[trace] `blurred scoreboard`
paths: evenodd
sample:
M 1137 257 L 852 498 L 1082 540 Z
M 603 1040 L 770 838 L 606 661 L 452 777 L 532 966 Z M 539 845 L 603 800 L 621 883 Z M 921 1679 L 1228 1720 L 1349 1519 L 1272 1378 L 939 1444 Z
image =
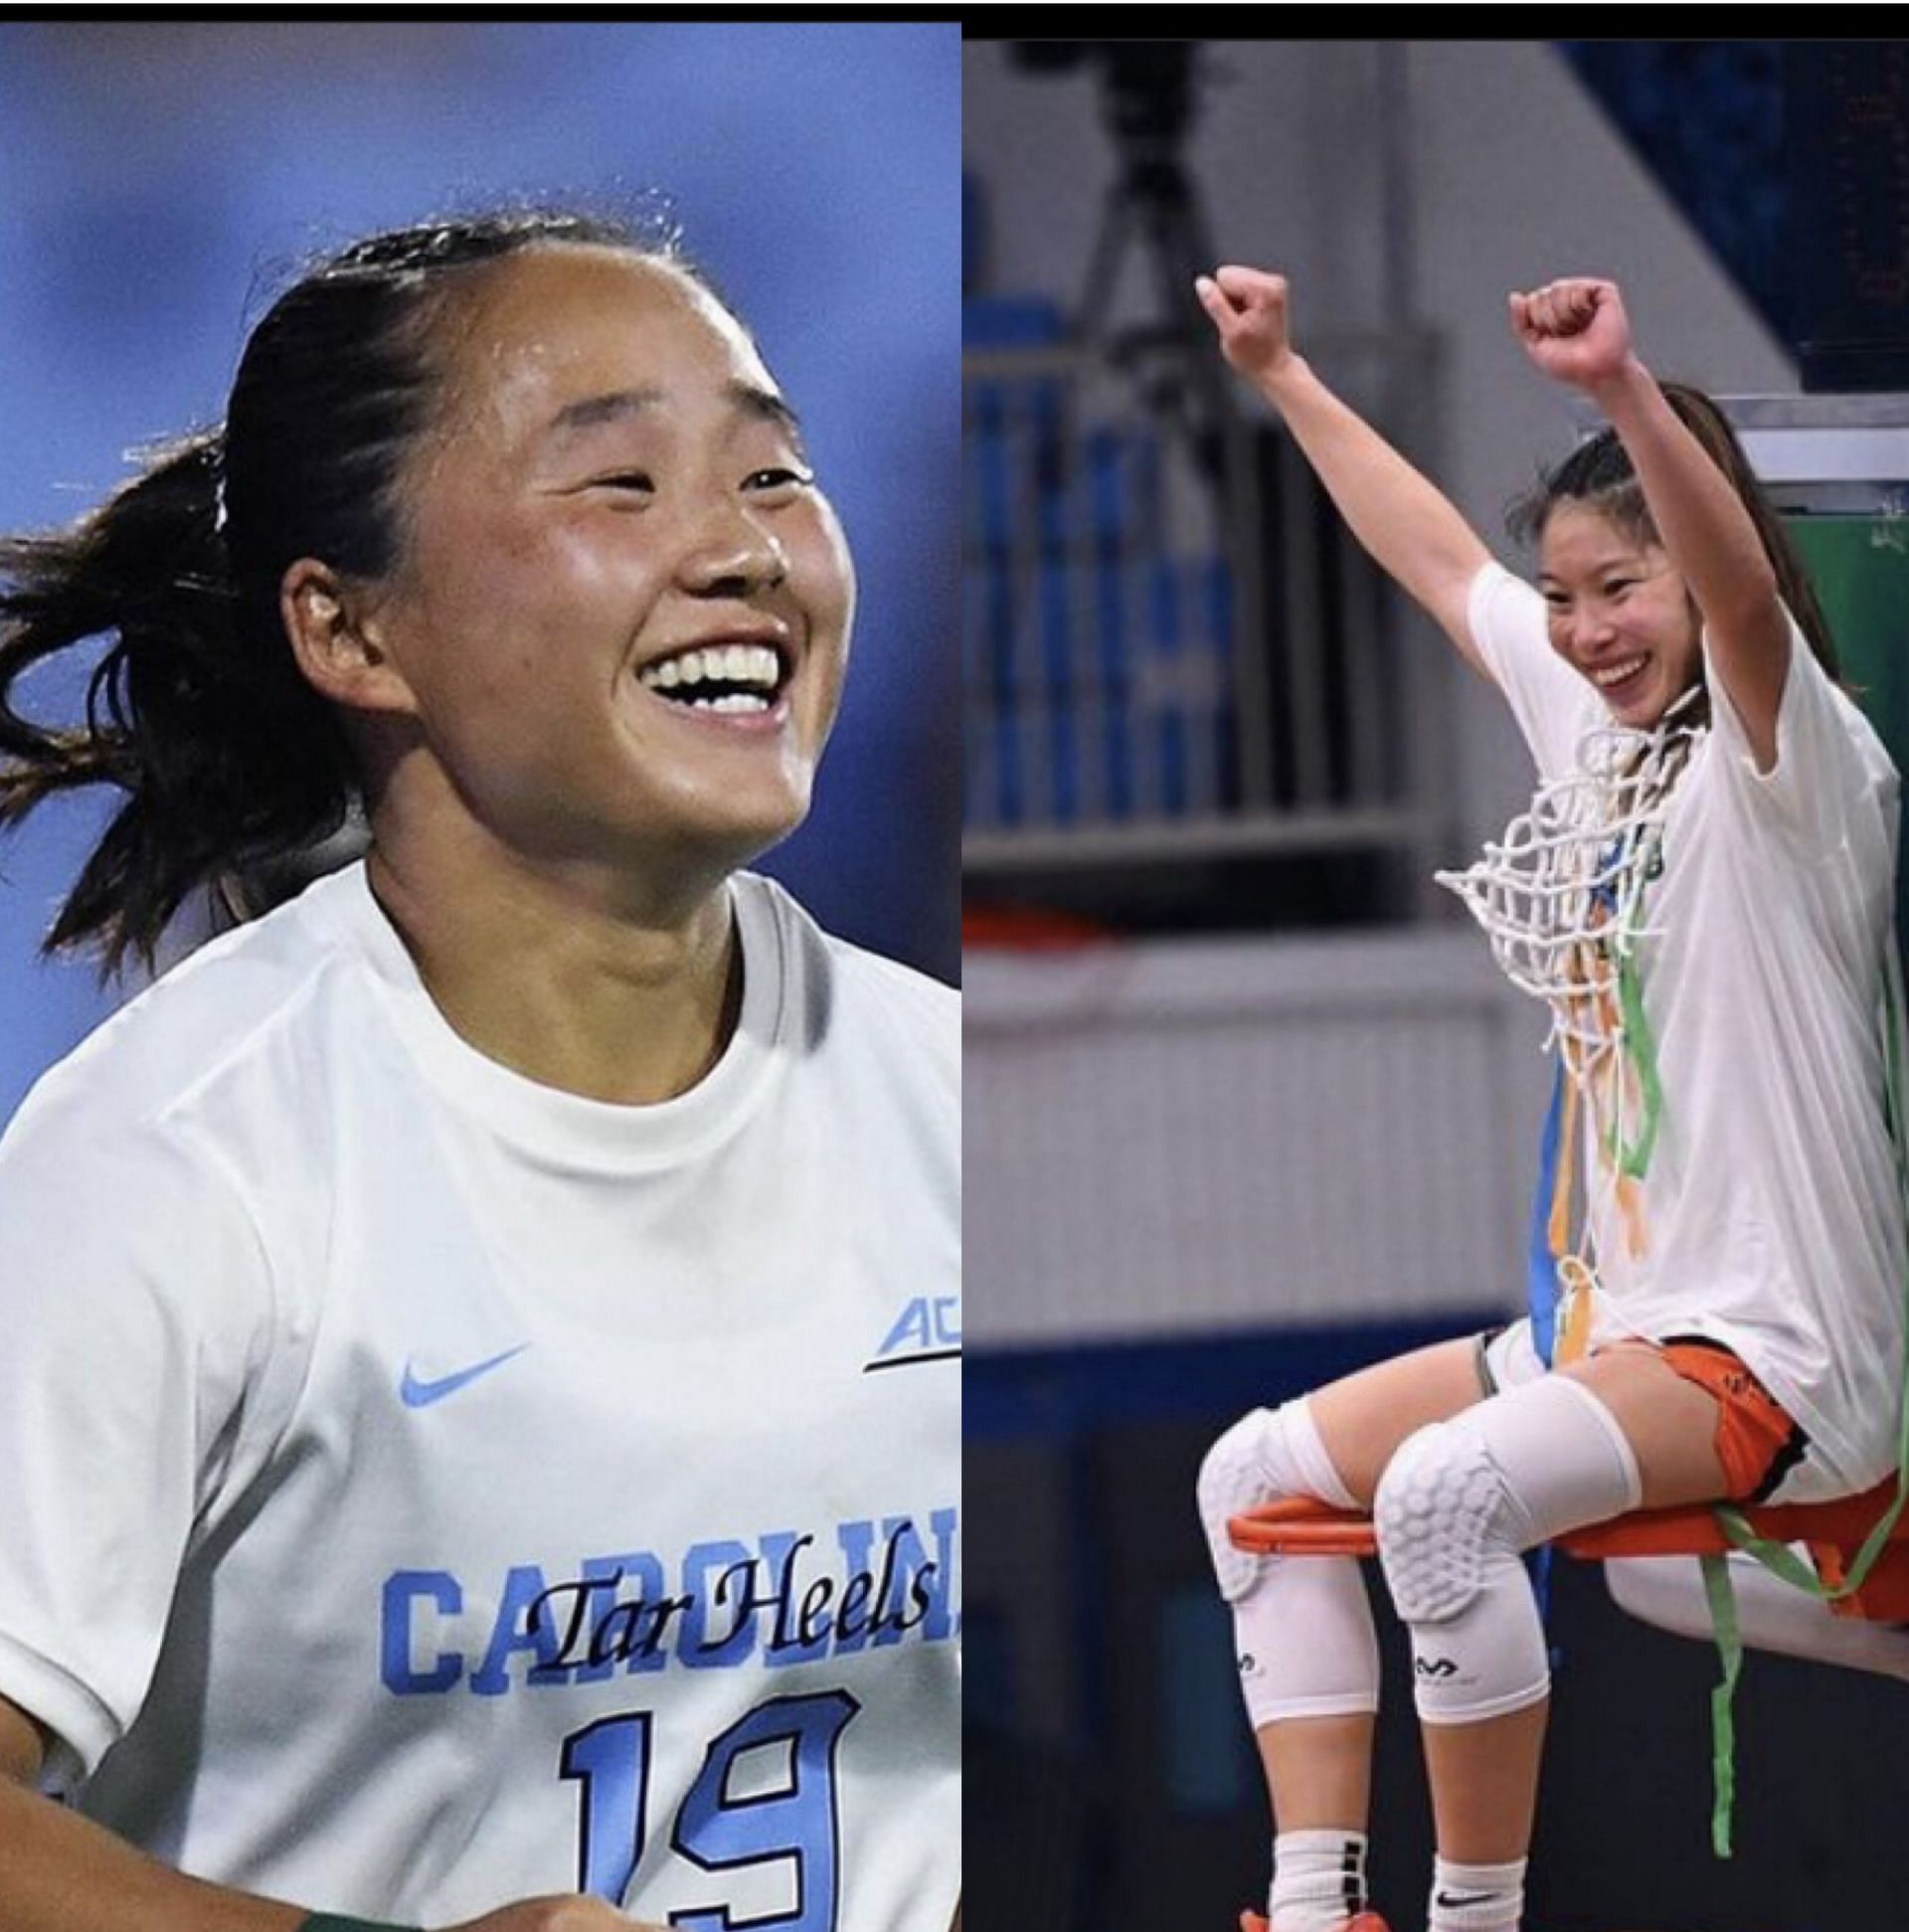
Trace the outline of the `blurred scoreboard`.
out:
M 1909 391 L 1909 41 L 1822 41 L 1783 42 L 1786 157 L 1790 203 L 1788 273 L 1794 302 L 1794 340 L 1806 392 Z

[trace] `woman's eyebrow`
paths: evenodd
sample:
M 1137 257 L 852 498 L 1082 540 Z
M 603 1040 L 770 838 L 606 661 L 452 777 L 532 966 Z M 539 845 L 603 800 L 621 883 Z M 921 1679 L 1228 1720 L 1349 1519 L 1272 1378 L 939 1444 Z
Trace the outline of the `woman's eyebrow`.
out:
M 607 392 L 573 400 L 558 410 L 548 426 L 548 434 L 559 438 L 641 413 L 663 401 L 660 389 L 648 387 Z
M 781 428 L 799 443 L 801 439 L 801 428 L 798 416 L 779 393 L 738 379 L 726 385 L 730 399 L 742 414 L 770 422 Z
M 610 391 L 576 399 L 558 410 L 548 427 L 548 435 L 562 438 L 640 414 L 664 402 L 664 391 L 653 386 Z M 775 391 L 738 379 L 725 384 L 726 397 L 739 414 L 774 424 L 800 441 L 800 421 L 787 403 Z

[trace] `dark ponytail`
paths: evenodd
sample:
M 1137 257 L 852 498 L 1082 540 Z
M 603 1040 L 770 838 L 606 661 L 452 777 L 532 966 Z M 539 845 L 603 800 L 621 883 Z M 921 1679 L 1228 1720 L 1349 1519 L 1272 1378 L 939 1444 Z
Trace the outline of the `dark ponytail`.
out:
M 54 921 L 46 950 L 97 942 L 112 971 L 130 949 L 149 962 L 170 919 L 196 888 L 250 863 L 322 839 L 343 824 L 353 794 L 344 735 L 332 711 L 300 677 L 288 647 L 246 648 L 219 514 L 223 439 L 210 432 L 158 452 L 148 469 L 67 533 L 0 541 L 0 824 L 19 823 L 47 796 L 105 782 L 126 794 Z M 98 636 L 111 639 L 87 683 L 84 725 L 65 729 L 35 724 L 15 710 L 13 691 L 30 667 L 79 641 Z
M 46 949 L 97 945 L 109 973 L 131 953 L 150 966 L 170 920 L 195 893 L 268 875 L 344 827 L 361 794 L 352 747 L 340 715 L 303 680 L 282 627 L 277 595 L 286 567 L 308 555 L 361 582 L 384 579 L 403 556 L 399 474 L 436 400 L 438 320 L 469 269 L 538 245 L 602 244 L 681 263 L 671 236 L 589 215 L 511 210 L 372 236 L 317 265 L 281 295 L 251 334 L 223 426 L 157 451 L 146 470 L 65 533 L 0 538 L 0 828 L 17 824 L 48 796 L 105 783 L 126 795 L 53 923 Z M 15 704 L 22 677 L 37 665 L 92 638 L 106 646 L 88 682 L 84 722 L 62 726 L 33 722 Z

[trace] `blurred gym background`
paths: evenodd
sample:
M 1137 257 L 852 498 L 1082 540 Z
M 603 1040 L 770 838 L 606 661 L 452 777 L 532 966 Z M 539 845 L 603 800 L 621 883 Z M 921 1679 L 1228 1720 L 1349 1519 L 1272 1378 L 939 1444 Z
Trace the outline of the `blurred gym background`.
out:
M 1503 705 L 1363 563 L 1275 422 L 1223 365 L 1189 286 L 1196 270 L 1235 260 L 1289 274 L 1299 348 L 1499 542 L 1505 508 L 1586 427 L 1510 337 L 1504 295 L 1566 272 L 1619 279 L 1649 365 L 1725 398 L 1817 561 L 1855 682 L 1909 765 L 1909 43 L 968 42 L 964 50 L 963 705 L 967 1163 L 968 1832 L 975 1924 L 1066 1932 L 1228 1932 L 1268 1875 L 1265 1804 L 1191 1497 L 1205 1444 L 1234 1417 L 1388 1353 L 1517 1313 L 1546 1075 L 1540 1014 L 1499 980 L 1479 939 L 1428 875 L 1470 857 L 1530 795 L 1529 762 Z M 1546 1932 L 1807 1932 L 1900 1916 L 1909 1694 L 1895 1683 L 1753 1657 L 1740 1694 L 1737 1857 L 1709 1855 L 1711 1653 L 1621 1619 L 1595 1572 L 1560 1561 L 1552 1629 L 1562 1660 L 1530 1911 Z M 1431 1841 L 1407 1685 L 1392 1677 L 1379 1770 L 1372 1875 L 1394 1932 L 1421 1927 Z
M 809 825 L 764 866 L 786 880 L 830 929 L 954 980 L 959 971 L 956 433 L 959 35 L 954 23 L 702 24 L 246 22 L 206 18 L 145 24 L 50 19 L 0 29 L 0 528 L 47 528 L 82 513 L 127 473 L 126 450 L 219 416 L 245 333 L 294 263 L 367 231 L 504 197 L 663 205 L 757 334 L 771 367 L 803 416 L 813 455 L 849 531 L 861 580 L 861 615 L 848 696 Z M 0 854 L 0 1122 L 36 1077 L 113 1003 L 87 964 L 40 965 L 35 949 L 105 812 L 104 799 L 48 808 Z M 79 680 L 49 675 L 27 693 L 43 716 L 74 704 Z

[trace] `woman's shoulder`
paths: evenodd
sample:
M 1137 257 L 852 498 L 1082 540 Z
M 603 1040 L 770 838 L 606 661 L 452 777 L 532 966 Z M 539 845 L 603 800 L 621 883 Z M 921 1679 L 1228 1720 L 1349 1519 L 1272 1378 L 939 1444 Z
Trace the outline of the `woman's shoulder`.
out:
M 1543 777 L 1561 777 L 1576 773 L 1580 743 L 1585 733 L 1607 720 L 1609 715 L 1595 688 L 1563 659 L 1550 643 L 1544 600 L 1537 588 L 1495 560 L 1485 562 L 1475 577 L 1468 604 L 1468 627 L 1481 663 L 1507 703 Z
M 1758 767 L 1743 723 L 1721 678 L 1711 676 L 1713 725 L 1725 757 L 1718 768 L 1724 782 L 1734 782 L 1748 799 L 1784 809 L 1790 818 L 1836 836 L 1836 823 L 1851 808 L 1894 813 L 1899 786 L 1898 766 L 1877 725 L 1883 712 L 1875 693 L 1845 683 L 1822 663 L 1792 616 L 1788 663 L 1776 715 L 1776 761 L 1768 771 Z M 1709 639 L 1706 631 L 1703 642 L 1708 664 Z
M 342 876 L 320 880 L 297 898 L 260 919 L 213 938 L 162 972 L 40 1077 L 7 1128 L 4 1145 L 24 1138 L 77 1137 L 80 1144 L 171 1128 L 240 1071 L 270 1058 L 273 1044 L 300 1025 L 338 961 L 351 955 L 351 926 L 339 905 L 352 883 Z M 296 1073 L 288 1066 L 278 1076 L 281 1084 Z
M 739 881 L 739 889 L 759 896 L 758 903 L 770 911 L 788 942 L 785 951 L 805 980 L 804 997 L 813 1006 L 819 999 L 850 1017 L 852 1032 L 876 1028 L 902 1037 L 935 1059 L 958 1062 L 960 1035 L 959 990 L 925 971 L 829 932 L 785 888 L 762 875 L 746 874 Z

